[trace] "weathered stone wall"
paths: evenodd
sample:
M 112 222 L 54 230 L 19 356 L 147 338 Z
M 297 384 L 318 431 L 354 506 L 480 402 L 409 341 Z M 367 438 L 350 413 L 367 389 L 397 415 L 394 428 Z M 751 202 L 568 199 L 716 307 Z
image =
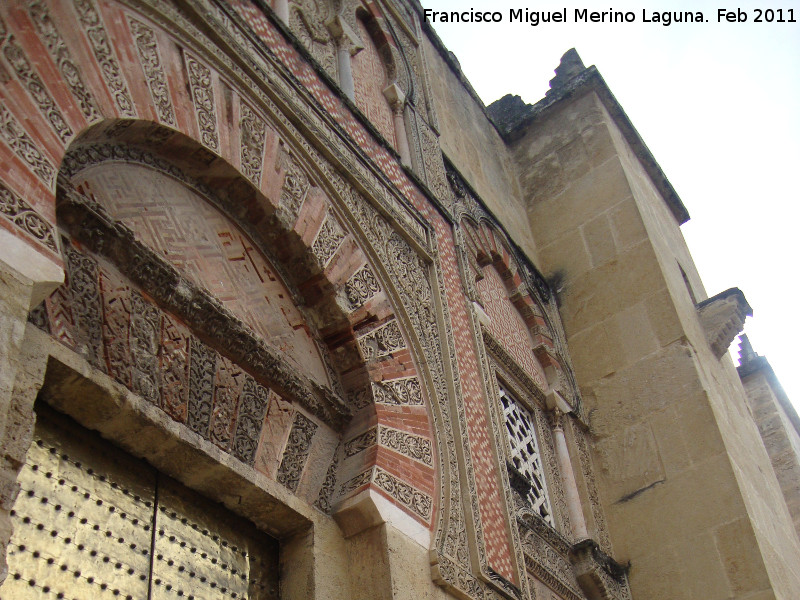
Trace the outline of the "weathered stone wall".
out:
M 795 412 L 793 421 L 788 412 L 794 412 L 776 379 L 768 365 L 741 376 L 747 395 L 748 403 L 773 466 L 796 530 L 800 536 L 800 433 L 797 429 Z
M 529 220 L 545 274 L 561 275 L 560 308 L 593 435 L 592 454 L 597 470 L 600 495 L 608 517 L 612 542 L 619 559 L 631 561 L 631 592 L 653 598 L 728 598 L 774 589 L 776 595 L 788 598 L 800 585 L 793 574 L 798 541 L 774 525 L 786 520 L 775 479 L 757 435 L 729 357 L 718 361 L 712 354 L 679 267 L 680 263 L 696 296 L 704 294 L 674 217 L 598 95 L 590 90 L 578 93 L 536 120 L 513 146 L 527 201 Z M 763 510 L 768 506 L 777 507 L 770 520 Z M 781 548 L 783 558 L 776 557 L 775 548 Z

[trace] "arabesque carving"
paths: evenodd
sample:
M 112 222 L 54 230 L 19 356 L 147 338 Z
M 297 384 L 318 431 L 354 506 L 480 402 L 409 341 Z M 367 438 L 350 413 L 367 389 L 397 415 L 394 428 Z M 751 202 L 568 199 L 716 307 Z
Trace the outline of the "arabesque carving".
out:
M 135 18 L 129 17 L 128 22 L 135 41 L 138 55 L 153 102 L 158 112 L 159 120 L 166 125 L 175 126 L 175 115 L 171 99 L 169 88 L 162 64 L 154 30 Z
M 73 5 L 78 15 L 79 20 L 84 30 L 85 36 L 90 45 L 101 70 L 105 82 L 122 116 L 133 117 L 137 115 L 133 101 L 126 82 L 122 74 L 119 62 L 100 14 L 92 0 L 74 0 Z
M 48 7 L 43 0 L 34 0 L 28 4 L 28 12 L 39 36 L 53 59 L 84 116 L 90 122 L 98 120 L 101 116 L 94 99 L 84 83 L 79 66 L 77 65 L 50 15 Z

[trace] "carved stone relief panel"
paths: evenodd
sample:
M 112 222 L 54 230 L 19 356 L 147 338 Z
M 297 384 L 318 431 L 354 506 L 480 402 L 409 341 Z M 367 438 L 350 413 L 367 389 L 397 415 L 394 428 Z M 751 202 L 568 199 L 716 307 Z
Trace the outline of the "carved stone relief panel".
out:
M 329 262 L 335 254 L 345 237 L 345 232 L 334 215 L 329 213 L 325 220 L 312 245 L 312 251 L 323 268 L 326 267 Z
M 329 376 L 320 354 L 320 350 L 292 296 L 273 267 L 242 231 L 195 191 L 165 174 L 140 165 L 116 163 L 112 168 L 97 166 L 82 171 L 72 178 L 91 190 L 113 217 L 130 226 L 135 232 L 138 239 L 161 254 L 197 284 L 207 289 L 268 343 L 285 354 L 294 365 L 320 383 L 329 383 Z
M 326 25 L 328 21 L 332 16 L 332 2 L 325 0 L 289 0 L 289 27 L 302 43 L 311 55 L 334 80 L 338 80 L 335 43 Z
M 318 425 L 302 414 L 298 412 L 295 417 L 280 467 L 277 474 L 277 481 L 292 491 L 296 491 L 302 472 L 311 449 L 311 442 Z
M 27 91 L 33 103 L 64 145 L 73 137 L 74 132 L 38 73 L 13 35 L 8 35 L 2 43 L 2 53 L 7 63 L 15 74 L 20 83 Z
M 48 188 L 52 187 L 55 179 L 56 169 L 50 161 L 40 150 L 30 135 L 26 132 L 4 104 L 0 101 L 0 136 L 8 146 Z
M 106 85 L 113 97 L 116 105 L 122 116 L 131 117 L 137 117 L 136 109 L 121 68 L 117 55 L 99 11 L 92 0 L 74 0 L 73 6 L 85 36 L 99 65 Z
M 53 326 L 66 311 L 77 316 L 69 323 L 62 320 L 61 328 L 70 330 L 58 339 L 83 355 L 91 365 L 105 372 L 135 393 L 196 433 L 249 466 L 254 466 L 269 415 L 267 410 L 271 398 L 280 399 L 271 390 L 229 359 L 198 339 L 194 333 L 173 315 L 164 312 L 114 269 L 75 248 L 71 242 L 65 241 L 68 272 L 67 283 L 44 304 L 44 312 L 39 324 L 52 332 Z M 295 410 L 294 424 L 285 448 L 271 458 L 276 462 L 270 472 L 293 492 L 306 466 L 315 430 L 321 426 Z
M 28 12 L 39 36 L 52 58 L 82 113 L 88 122 L 93 122 L 99 120 L 101 116 L 95 100 L 84 82 L 80 67 L 74 59 L 61 34 L 57 28 L 46 3 L 42 0 L 34 0 L 28 4 Z
M 355 310 L 361 307 L 371 298 L 381 291 L 380 284 L 367 263 L 348 280 L 345 286 L 345 294 L 351 310 Z
M 184 60 L 195 110 L 195 115 L 202 143 L 211 150 L 215 152 L 219 152 L 219 141 L 212 75 L 211 70 L 190 53 L 184 51 Z
M 4 184 L 0 183 L 0 214 L 13 226 L 31 236 L 53 252 L 58 252 L 54 228 L 37 213 L 25 200 Z
M 129 16 L 128 20 L 131 33 L 135 41 L 138 56 L 153 103 L 156 108 L 159 120 L 163 124 L 172 126 L 176 125 L 174 109 L 172 103 L 170 91 L 160 55 L 155 31 L 143 22 L 138 19 Z
M 240 105 L 240 156 L 242 173 L 257 186 L 260 186 L 263 166 L 263 160 L 267 126 L 265 121 L 243 100 Z
M 366 362 L 371 362 L 402 349 L 406 347 L 401 331 L 396 320 L 392 320 L 359 337 L 358 342 L 364 358 Z

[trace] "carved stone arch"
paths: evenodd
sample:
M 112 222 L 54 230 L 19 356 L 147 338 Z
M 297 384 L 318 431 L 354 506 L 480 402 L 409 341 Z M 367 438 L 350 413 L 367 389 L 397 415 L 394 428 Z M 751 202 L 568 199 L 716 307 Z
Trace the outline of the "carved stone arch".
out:
M 325 425 L 340 434 L 342 443 L 316 455 L 323 468 L 308 476 L 301 470 L 297 490 L 307 495 L 319 488 L 319 495 L 309 499 L 328 512 L 364 492 L 377 494 L 409 515 L 428 536 L 439 513 L 439 467 L 429 403 L 433 386 L 414 365 L 423 354 L 410 331 L 418 322 L 395 313 L 394 306 L 404 306 L 397 292 L 388 292 L 401 273 L 393 268 L 379 269 L 375 264 L 392 258 L 362 246 L 371 233 L 353 236 L 354 218 L 345 218 L 344 203 L 352 214 L 360 204 L 392 231 L 409 230 L 400 235 L 413 255 L 429 234 L 411 210 L 373 209 L 397 199 L 388 195 L 398 192 L 384 179 L 368 177 L 351 163 L 345 165 L 362 190 L 373 185 L 369 200 L 354 190 L 349 201 L 331 193 L 334 168 L 326 162 L 329 155 L 357 156 L 350 147 L 330 145 L 324 157 L 298 151 L 299 142 L 288 142 L 300 117 L 287 118 L 260 85 L 249 78 L 257 70 L 249 55 L 229 57 L 167 3 L 139 12 L 134 1 L 105 4 L 101 14 L 92 2 L 65 3 L 57 27 L 72 28 L 94 60 L 79 64 L 85 87 L 97 103 L 104 120 L 81 118 L 75 98 L 65 92 L 52 98 L 73 131 L 64 142 L 53 143 L 54 130 L 35 106 L 0 104 L 3 137 L 0 155 L 18 174 L 8 193 L 29 199 L 47 229 L 43 249 L 57 255 L 56 200 L 57 164 L 106 157 L 133 148 L 137 159 L 179 181 L 192 180 L 197 188 L 207 187 L 250 238 L 270 248 L 276 263 L 298 259 L 282 276 L 301 300 L 340 374 L 342 393 L 296 377 L 290 370 L 278 377 L 279 359 L 201 287 L 184 277 L 96 206 L 87 190 L 71 189 L 68 180 L 60 188 L 59 218 L 72 239 L 69 250 L 81 274 L 55 293 L 66 297 L 60 307 L 35 310 L 32 319 L 53 334 L 57 321 L 64 325 L 64 343 L 85 370 L 105 356 L 103 291 L 98 281 L 104 271 L 123 299 L 147 318 L 174 325 L 190 349 L 209 363 L 238 366 L 245 372 L 241 390 L 262 406 L 276 395 L 299 400 L 297 414 L 317 425 L 313 439 Z M 67 311 L 71 282 L 88 283 L 94 309 L 83 312 Z M 296 448 L 301 448 L 311 428 L 299 416 L 287 424 Z M 112 55 L 102 55 L 90 40 L 108 40 L 112 24 L 126 34 L 113 45 Z M 187 324 L 191 323 L 230 324 L 234 331 L 223 339 Z M 50 64 L 43 84 L 50 90 L 69 88 Z M 277 478 L 287 453 L 284 447 L 273 450 L 272 475 Z M 289 460 L 283 485 L 290 492 L 299 468 Z M 183 408 L 161 410 L 174 434 L 173 415 L 182 418 Z M 231 442 L 232 457 L 247 466 L 253 454 L 237 450 Z M 77 322 L 88 329 L 71 339 L 65 329 Z M 152 393 L 146 377 L 139 373 L 138 393 Z M 389 455 L 410 469 L 394 468 L 381 460 Z M 320 135 L 320 123 L 309 119 L 311 136 Z M 149 295 L 144 288 L 168 290 L 163 296 Z M 427 276 L 426 266 L 412 265 L 423 277 Z M 435 327 L 435 318 L 426 314 L 426 326 Z M 78 4 L 98 14 L 78 13 Z M 282 142 L 288 162 L 279 161 Z M 406 423 L 398 415 L 404 411 L 412 416 Z M 65 342 L 73 339 L 83 354 Z M 234 442 L 239 421 L 232 421 Z M 293 164 L 298 177 L 288 177 Z M 414 288 L 402 292 L 413 298 Z
M 162 311 L 161 322 L 174 317 L 189 326 L 190 332 L 229 361 L 232 368 L 243 367 L 256 382 L 278 392 L 281 400 L 298 401 L 314 425 L 328 425 L 340 446 L 326 459 L 318 455 L 316 475 L 302 463 L 294 465 L 293 487 L 313 478 L 319 493 L 312 501 L 327 511 L 344 506 L 341 520 L 346 531 L 364 526 L 364 499 L 372 503 L 375 491 L 420 521 L 417 538 L 432 525 L 436 465 L 433 437 L 425 395 L 406 333 L 408 329 L 395 314 L 387 292 L 387 275 L 361 247 L 367 236 L 354 237 L 349 232 L 355 222 L 337 202 L 330 202 L 331 186 L 316 173 L 300 151 L 281 140 L 276 145 L 274 170 L 264 172 L 283 180 L 277 200 L 266 198 L 229 166 L 217 163 L 210 169 L 197 159 L 198 143 L 172 131 L 162 153 L 146 151 L 135 143 L 154 134 L 157 124 L 118 122 L 96 125 L 66 154 L 62 168 L 59 221 L 71 236 L 68 262 L 82 261 L 73 241 L 88 249 L 101 277 L 115 279 L 103 269 L 103 258 L 111 262 L 120 275 L 131 280 L 143 296 L 152 298 Z M 134 235 L 103 210 L 103 190 L 79 177 L 85 170 L 104 163 L 145 165 L 189 186 L 235 220 L 277 265 L 291 263 L 292 267 L 280 270 L 289 288 L 319 333 L 318 340 L 327 352 L 331 383 L 305 379 L 290 368 L 276 381 L 268 373 L 280 367 L 277 357 L 240 327 L 220 332 L 205 324 L 219 322 L 222 312 L 209 295 L 147 254 Z M 89 349 L 90 362 L 108 354 L 101 335 L 94 334 L 94 347 Z M 47 317 L 52 321 L 69 303 L 53 298 L 47 304 Z M 260 464 L 268 475 L 279 476 L 289 453 L 286 449 L 282 460 L 271 465 Z M 397 240 L 397 253 L 408 244 L 397 234 L 388 236 Z M 99 285 L 97 296 L 105 303 L 104 289 Z M 260 450 L 256 447 L 248 459 L 255 460 Z M 304 456 L 317 452 L 312 444 Z M 123 298 L 131 294 L 123 283 Z M 408 463 L 400 472 L 395 465 Z M 249 351 L 237 351 L 237 344 Z
M 343 437 L 336 477 L 338 490 L 332 506 L 335 518 L 348 536 L 371 526 L 385 517 L 376 496 L 387 498 L 418 522 L 406 532 L 423 545 L 430 544 L 430 531 L 437 523 L 435 518 L 441 515 L 437 495 L 440 491 L 441 466 L 434 427 L 430 399 L 434 394 L 428 371 L 416 365 L 425 364 L 417 315 L 409 315 L 403 297 L 412 298 L 429 313 L 424 316 L 426 328 L 435 325 L 428 269 L 432 258 L 419 248 L 426 233 L 415 230 L 413 236 L 406 228 L 408 224 L 395 213 L 376 208 L 359 187 L 328 170 L 328 177 L 316 172 L 313 176 L 331 199 L 332 210 L 355 238 L 365 257 L 347 281 L 339 299 L 350 311 L 349 316 L 357 341 L 359 354 L 350 359 L 366 362 L 368 377 L 350 371 L 343 377 L 350 392 L 350 405 L 355 414 Z M 311 172 L 321 159 L 317 152 L 301 143 L 288 151 Z M 396 466 L 404 463 L 405 474 L 398 474 Z

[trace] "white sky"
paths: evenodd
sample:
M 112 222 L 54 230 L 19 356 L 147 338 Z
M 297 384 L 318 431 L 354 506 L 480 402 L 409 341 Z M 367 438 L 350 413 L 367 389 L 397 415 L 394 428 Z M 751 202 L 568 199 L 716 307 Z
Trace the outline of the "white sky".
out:
M 685 204 L 692 218 L 682 229 L 710 297 L 733 286 L 742 289 L 755 313 L 744 326 L 756 352 L 768 358 L 790 399 L 800 410 L 800 333 L 798 267 L 800 256 L 800 193 L 797 178 L 800 167 L 800 2 L 740 0 L 738 7 L 747 12 L 748 23 L 717 23 L 717 9 L 727 5 L 724 1 L 616 3 L 574 0 L 560 4 L 498 0 L 421 0 L 425 9 L 502 11 L 504 23 L 433 24 L 447 48 L 455 53 L 467 78 L 487 105 L 509 92 L 532 104 L 543 97 L 562 54 L 574 46 L 587 66 L 595 64 Z M 509 8 L 526 8 L 539 11 L 567 9 L 568 23 L 508 24 Z M 642 22 L 642 8 L 652 11 L 702 10 L 708 22 L 664 25 Z M 633 10 L 636 23 L 573 23 L 575 8 L 594 10 Z M 765 7 L 793 9 L 796 23 L 754 23 L 755 9 Z M 738 360 L 738 341 L 734 341 L 731 354 Z

